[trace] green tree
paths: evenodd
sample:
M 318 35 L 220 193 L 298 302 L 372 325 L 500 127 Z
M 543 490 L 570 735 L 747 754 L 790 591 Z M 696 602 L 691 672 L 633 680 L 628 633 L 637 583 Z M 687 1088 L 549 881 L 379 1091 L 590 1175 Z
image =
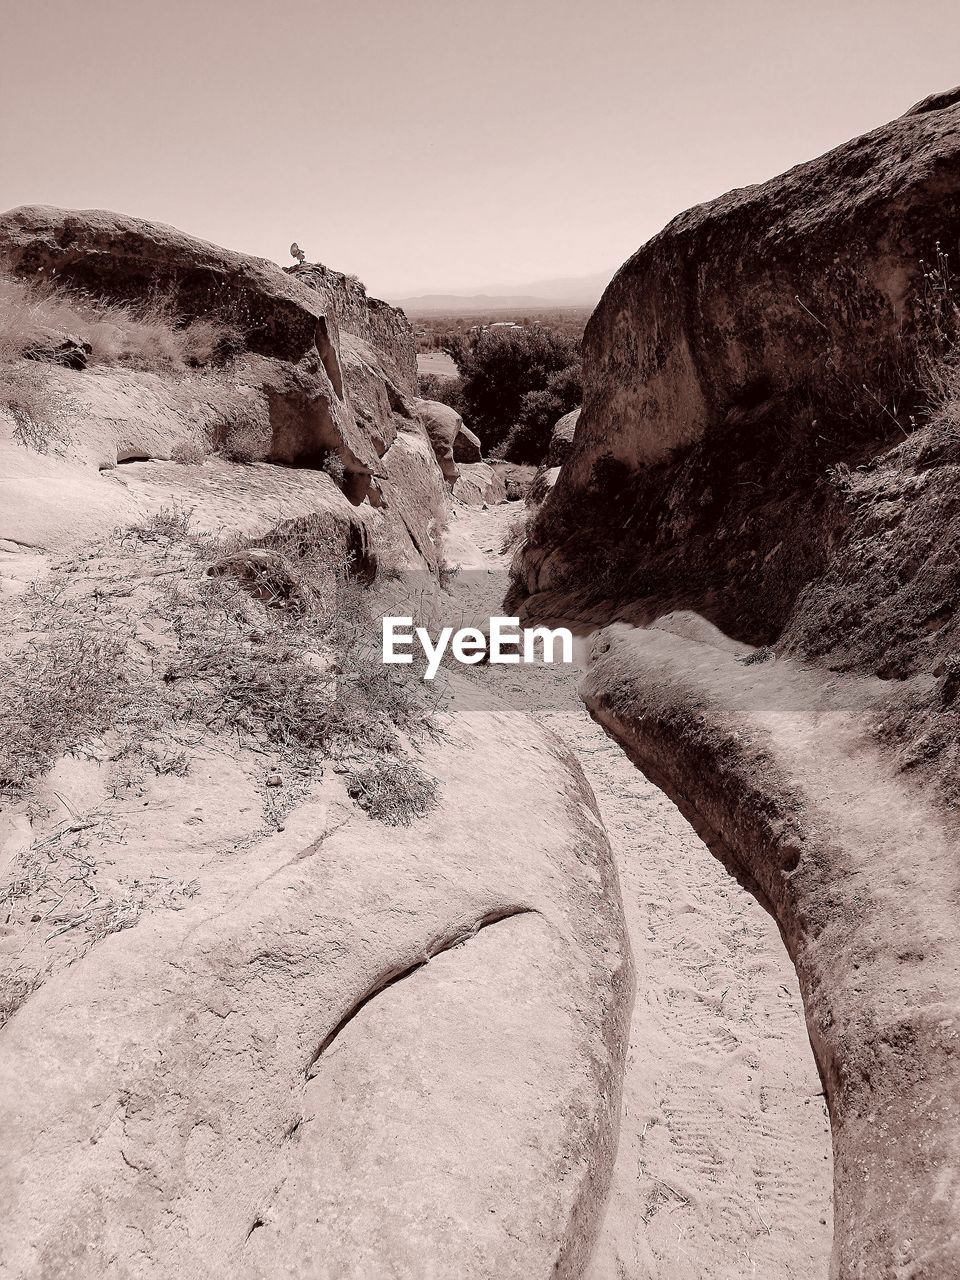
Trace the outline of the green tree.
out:
M 467 424 L 479 437 L 486 453 L 506 444 L 516 428 L 514 443 L 526 461 L 538 462 L 544 454 L 554 421 L 580 402 L 580 351 L 577 339 L 537 327 L 490 327 L 481 332 L 470 345 L 462 348 L 455 354 L 462 376 L 462 413 Z

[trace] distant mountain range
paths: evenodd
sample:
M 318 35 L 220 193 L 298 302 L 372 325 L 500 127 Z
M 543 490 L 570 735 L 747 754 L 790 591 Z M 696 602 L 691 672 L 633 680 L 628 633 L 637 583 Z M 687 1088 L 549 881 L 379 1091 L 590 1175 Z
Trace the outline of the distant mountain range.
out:
M 585 277 L 558 278 L 527 283 L 523 287 L 524 293 L 509 292 L 510 286 L 497 286 L 488 293 L 476 294 L 456 293 L 428 294 L 388 300 L 413 315 L 431 313 L 472 314 L 499 311 L 533 310 L 563 307 L 594 307 L 614 272 L 610 271 Z

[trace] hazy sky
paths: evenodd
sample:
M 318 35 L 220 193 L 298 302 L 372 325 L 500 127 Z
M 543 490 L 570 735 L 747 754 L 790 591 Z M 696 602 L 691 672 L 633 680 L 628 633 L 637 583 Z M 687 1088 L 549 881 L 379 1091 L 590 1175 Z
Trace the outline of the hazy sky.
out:
M 733 187 L 759 181 L 902 112 L 920 97 L 960 82 L 960 3 L 950 0 L 402 0 L 0 0 L 0 208 L 25 203 L 111 208 L 167 222 L 222 244 L 286 262 L 293 238 L 315 259 L 357 274 L 380 295 L 521 284 L 539 277 L 580 275 L 615 267 L 678 211 Z

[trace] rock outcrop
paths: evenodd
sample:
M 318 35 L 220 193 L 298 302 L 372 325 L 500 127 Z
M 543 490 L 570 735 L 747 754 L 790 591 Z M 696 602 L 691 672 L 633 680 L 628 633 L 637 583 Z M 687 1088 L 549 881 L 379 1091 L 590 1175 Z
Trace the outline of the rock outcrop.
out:
M 103 210 L 67 210 L 44 206 L 23 206 L 0 215 L 0 268 L 28 278 L 54 276 L 65 285 L 111 300 L 139 303 L 155 294 L 169 300 L 177 315 L 227 317 L 241 332 L 247 350 L 294 363 L 326 342 L 322 330 L 329 327 L 326 309 L 315 292 L 301 288 L 273 262 L 219 247 L 166 225 Z
M 581 410 L 577 408 L 560 418 L 553 429 L 544 463 L 547 468 L 559 467 L 565 462 L 571 451 L 574 437 Z
M 911 1275 L 950 1280 L 960 1265 L 957 1219 L 960 1210 L 960 1068 L 956 1048 L 960 1025 L 960 929 L 949 903 L 960 890 L 955 823 L 904 787 L 894 768 L 865 734 L 863 727 L 889 704 L 885 684 L 812 670 L 788 659 L 748 662 L 734 651 L 658 628 L 638 629 L 617 625 L 600 633 L 583 691 L 589 709 L 641 768 L 675 800 L 708 845 L 774 913 L 799 975 L 810 1038 L 825 1087 L 833 1137 L 835 1231 L 831 1275 L 839 1280 L 878 1276 Z
M 465 464 L 478 463 L 482 461 L 481 443 L 478 437 L 468 428 L 461 421 L 461 425 L 453 440 L 453 448 L 454 460 L 458 463 Z
M 231 1277 L 416 1275 L 578 1277 L 595 1239 L 616 1142 L 621 1067 L 632 994 L 631 963 L 608 846 L 580 770 L 533 720 L 459 687 L 455 716 L 427 750 L 426 764 L 442 774 L 446 801 L 413 829 L 377 827 L 351 805 L 337 774 L 324 776 L 278 831 L 250 840 L 265 801 L 242 759 L 228 749 L 199 762 L 186 779 L 160 776 L 133 802 L 112 800 L 115 765 L 88 762 L 68 799 L 101 822 L 123 821 L 126 839 L 114 848 L 111 875 L 141 875 L 144 865 L 163 865 L 166 884 L 192 887 L 170 910 L 159 903 L 135 925 L 78 948 L 77 932 L 56 941 L 57 970 L 24 996 L 0 1040 L 0 1106 L 4 1139 L 0 1176 L 0 1276 L 22 1279 L 49 1276 Z M 40 944 L 50 927 L 27 919 L 22 928 Z
M 783 631 L 808 583 L 821 578 L 853 526 L 835 475 L 872 463 L 908 434 L 925 398 L 917 372 L 946 319 L 951 301 L 938 257 L 960 241 L 960 105 L 947 96 L 946 104 L 908 115 L 762 186 L 747 188 L 680 215 L 618 271 L 587 327 L 584 342 L 584 403 L 572 451 L 535 527 L 524 562 L 522 591 L 528 595 L 593 582 L 597 597 L 650 601 L 650 613 L 675 606 L 700 608 L 728 632 L 753 643 L 767 643 Z
M 144 513 L 143 501 L 167 486 L 165 501 L 179 501 L 178 490 L 194 491 L 198 479 L 173 468 L 147 481 L 143 472 L 102 477 L 119 463 L 163 462 L 185 448 L 197 452 L 241 434 L 245 459 L 319 471 L 333 458 L 343 474 L 338 487 L 355 507 L 368 499 L 379 510 L 374 520 L 401 566 L 438 568 L 443 481 L 416 409 L 416 357 L 412 331 L 403 313 L 369 297 L 358 281 L 313 263 L 291 274 L 266 261 L 220 248 L 163 225 L 101 211 L 67 211 L 29 206 L 0 216 L 0 268 L 32 278 L 47 277 L 107 302 L 149 307 L 160 297 L 180 323 L 210 318 L 239 335 L 242 350 L 222 367 L 198 369 L 179 379 L 133 369 L 99 366 L 84 371 L 49 368 L 42 373 L 44 401 L 53 420 L 53 449 L 42 457 L 15 444 L 13 426 L 0 418 L 0 452 L 4 460 L 3 486 L 9 499 L 0 519 L 0 536 L 43 549 L 61 549 Z M 262 475 L 231 479 L 228 489 L 245 488 L 251 501 L 253 524 L 262 528 L 261 494 L 268 503 L 282 481 Z M 325 478 L 303 482 L 327 507 L 330 485 Z M 304 507 L 293 495 L 291 516 Z
M 105 211 L 73 211 L 34 206 L 14 209 L 0 216 L 0 269 L 31 279 L 47 278 L 110 302 L 142 306 L 159 297 L 180 323 L 202 318 L 222 322 L 250 355 L 249 365 L 258 369 L 276 443 L 270 458 L 293 465 L 317 465 L 326 454 L 335 453 L 352 479 L 348 489 L 357 502 L 367 494 L 370 480 L 382 474 L 380 459 L 390 445 L 394 410 L 403 394 L 416 394 L 415 349 L 404 313 L 369 298 L 359 283 L 320 266 L 304 267 L 296 278 L 268 261 L 215 246 L 168 226 Z M 355 337 L 350 352 L 350 375 L 358 374 L 357 343 L 376 353 L 358 377 L 368 388 L 354 413 L 340 351 L 340 325 Z M 379 398 L 369 390 L 370 375 L 380 380 Z M 371 398 L 384 401 L 371 411 Z
M 836 1214 L 834 1277 L 911 1275 L 946 1280 L 960 1269 L 960 1125 L 954 1043 L 960 1018 L 960 938 L 943 905 L 957 895 L 956 768 L 960 753 L 956 648 L 960 627 L 958 386 L 953 255 L 960 238 L 960 98 L 951 93 L 932 97 L 906 116 L 762 186 L 739 191 L 679 216 L 618 272 L 588 325 L 584 342 L 584 403 L 571 448 L 514 567 L 516 599 L 529 613 L 596 623 L 622 618 L 643 630 L 607 629 L 598 642 L 584 694 L 593 712 L 774 911 L 797 967 L 833 1126 Z M 675 610 L 694 610 L 723 632 L 734 651 L 656 624 Z
M 428 434 L 439 464 L 449 487 L 453 487 L 459 475 L 458 463 L 479 463 L 481 459 L 480 443 L 477 437 L 465 427 L 461 416 L 451 407 L 441 402 L 418 399 L 416 403 L 417 410 Z
M 486 462 L 462 463 L 459 468 L 459 476 L 453 487 L 453 496 L 467 505 L 474 506 L 491 505 L 506 501 L 507 497 L 506 487 L 499 473 Z
M 336 271 L 322 264 L 306 263 L 285 270 L 292 278 L 325 298 L 340 327 L 359 338 L 379 353 L 387 374 L 401 391 L 408 396 L 417 396 L 416 347 L 411 326 L 403 312 L 378 299 L 370 298 L 361 282 L 354 277 Z

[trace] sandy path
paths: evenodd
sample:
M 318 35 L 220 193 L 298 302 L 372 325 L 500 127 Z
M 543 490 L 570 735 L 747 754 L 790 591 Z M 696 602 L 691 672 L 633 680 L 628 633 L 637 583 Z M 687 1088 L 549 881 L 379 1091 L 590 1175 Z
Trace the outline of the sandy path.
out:
M 635 768 L 589 716 L 576 694 L 577 675 L 568 668 L 528 670 L 494 666 L 477 677 L 497 682 L 497 693 L 535 713 L 573 750 L 593 787 L 617 862 L 637 972 L 637 992 L 625 1079 L 620 1143 L 606 1220 L 587 1280 L 813 1280 L 827 1275 L 831 1236 L 831 1163 L 829 1121 L 805 1028 L 797 979 L 772 918 L 716 861 L 672 803 Z M 519 507 L 509 504 L 483 512 L 459 508 L 452 522 L 458 541 L 475 544 L 488 571 L 490 596 L 502 593 L 500 544 Z M 473 600 L 482 588 L 471 574 Z

